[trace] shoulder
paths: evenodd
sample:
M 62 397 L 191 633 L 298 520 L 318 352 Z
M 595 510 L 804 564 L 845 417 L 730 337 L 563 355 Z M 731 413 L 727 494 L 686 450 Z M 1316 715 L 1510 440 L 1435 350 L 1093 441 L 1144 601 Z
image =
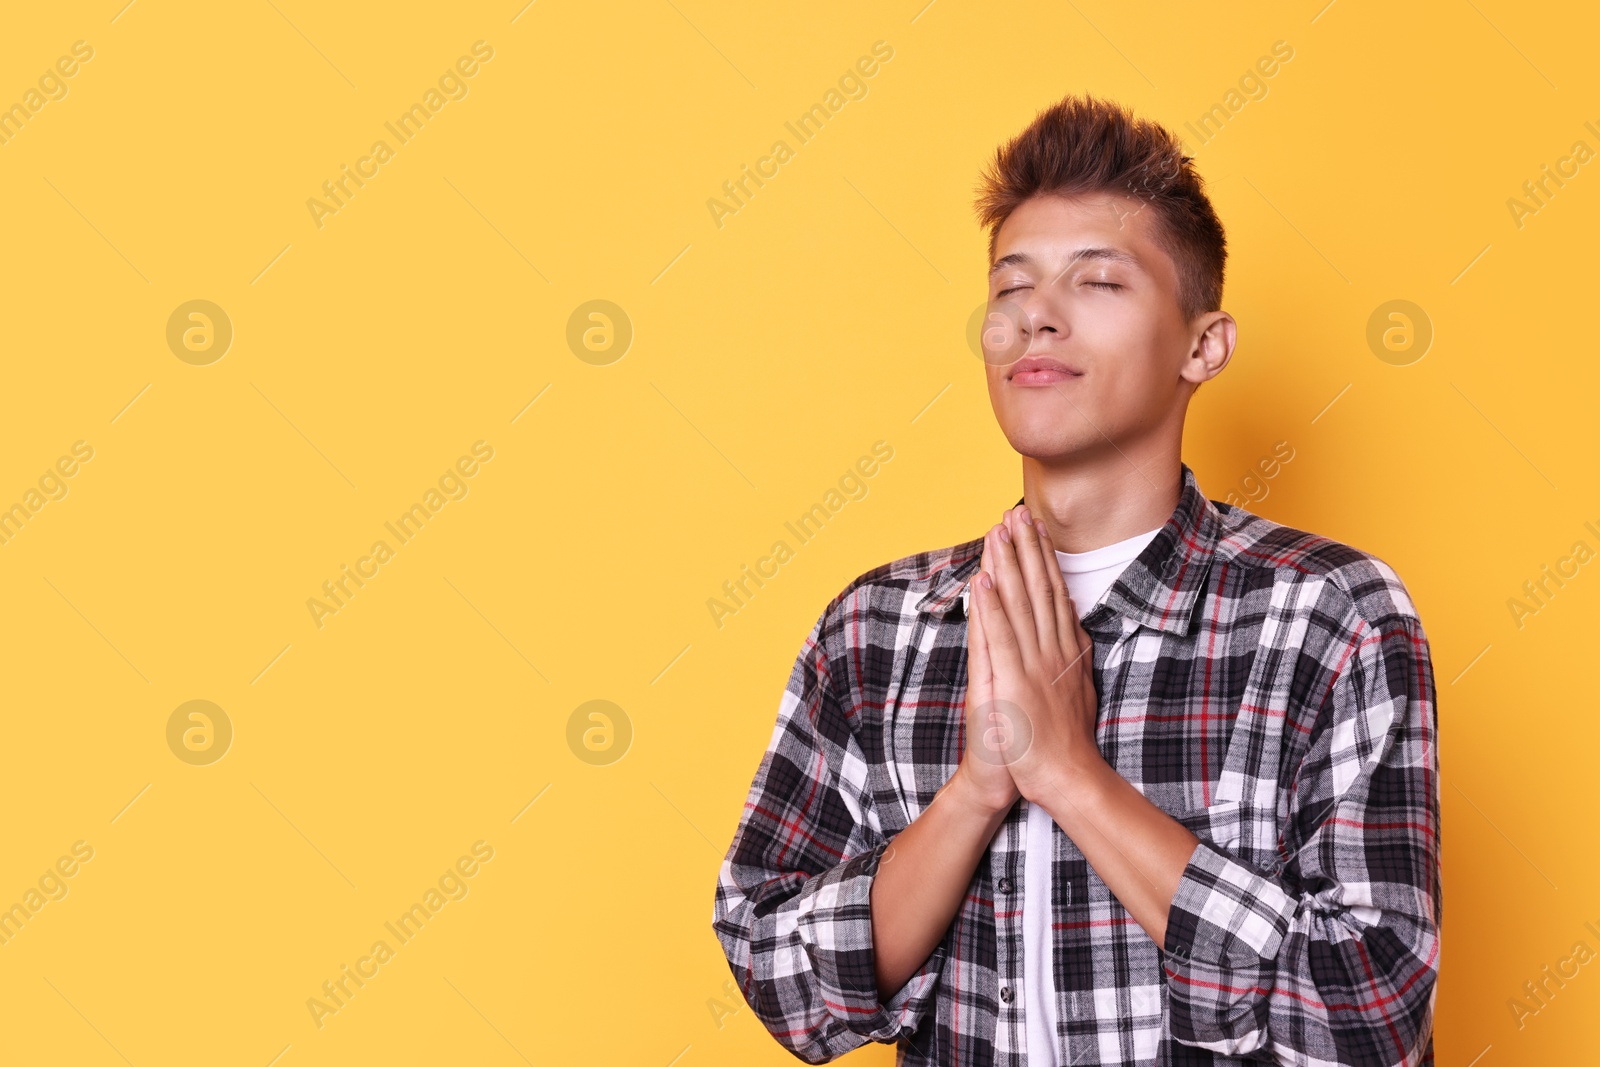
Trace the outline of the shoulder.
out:
M 841 601 L 855 595 L 880 596 L 887 592 L 897 593 L 920 589 L 929 590 L 942 579 L 949 578 L 964 564 L 981 556 L 984 540 L 980 537 L 957 544 L 920 551 L 883 563 L 863 572 L 851 580 L 835 598 Z
M 820 642 L 838 649 L 873 644 L 896 648 L 900 632 L 912 626 L 925 611 L 932 617 L 942 615 L 981 560 L 983 541 L 982 536 L 963 542 L 914 552 L 871 567 L 848 581 L 828 602 L 817 621 Z
M 1421 705 L 1432 702 L 1433 677 L 1429 644 L 1411 594 L 1395 569 L 1379 555 L 1325 536 L 1277 523 L 1239 508 L 1218 504 L 1224 527 L 1217 546 L 1217 560 L 1265 573 L 1254 584 L 1271 589 L 1271 615 L 1278 616 L 1277 640 L 1294 649 L 1294 669 L 1301 682 L 1299 688 L 1316 706 L 1311 739 L 1340 721 L 1350 730 L 1361 708 L 1411 692 Z
M 1222 524 L 1215 550 L 1215 562 L 1260 573 L 1275 586 L 1289 586 L 1309 593 L 1300 603 L 1306 610 L 1357 620 L 1375 628 L 1396 622 L 1420 629 L 1417 607 L 1405 583 L 1391 565 L 1376 554 L 1326 536 L 1278 523 L 1236 506 L 1215 502 Z

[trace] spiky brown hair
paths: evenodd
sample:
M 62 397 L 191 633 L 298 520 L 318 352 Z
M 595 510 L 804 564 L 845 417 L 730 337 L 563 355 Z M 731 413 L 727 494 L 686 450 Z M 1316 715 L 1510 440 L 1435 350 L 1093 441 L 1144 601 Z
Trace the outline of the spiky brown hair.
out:
M 1039 113 L 1028 127 L 997 150 L 993 162 L 980 181 L 975 205 L 981 224 L 989 228 L 989 260 L 993 263 L 1000 226 L 1017 207 L 1034 196 L 1115 193 L 1135 198 L 1154 210 L 1156 239 L 1178 268 L 1180 310 L 1187 319 L 1221 307 L 1227 249 L 1224 230 L 1204 190 L 1204 183 L 1178 138 L 1153 120 L 1135 118 L 1123 105 L 1085 95 L 1071 95 Z

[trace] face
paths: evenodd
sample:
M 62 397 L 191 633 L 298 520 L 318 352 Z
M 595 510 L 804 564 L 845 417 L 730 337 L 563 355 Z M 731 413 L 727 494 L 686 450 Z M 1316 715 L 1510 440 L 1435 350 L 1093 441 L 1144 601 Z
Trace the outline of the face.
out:
M 1040 460 L 1085 458 L 1139 449 L 1139 443 L 1168 434 L 1180 439 L 1185 406 L 1196 384 L 1220 371 L 1222 364 L 1195 358 L 1201 335 L 1219 316 L 1228 322 L 1227 348 L 1231 350 L 1231 319 L 1217 311 L 1188 322 L 1179 308 L 1177 266 L 1153 238 L 1153 210 L 1118 194 L 1037 197 L 1024 202 L 1001 224 L 988 286 L 989 313 L 984 332 L 984 353 L 988 390 L 1000 427 L 1017 453 Z

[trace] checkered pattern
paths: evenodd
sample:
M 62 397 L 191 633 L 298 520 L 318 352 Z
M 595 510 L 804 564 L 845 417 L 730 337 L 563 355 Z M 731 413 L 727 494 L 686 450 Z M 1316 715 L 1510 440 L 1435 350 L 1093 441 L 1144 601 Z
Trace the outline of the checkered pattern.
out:
M 1054 847 L 1053 980 L 1062 1064 L 1431 1065 L 1440 919 L 1437 715 L 1429 646 L 1406 589 L 1389 565 L 1362 551 L 1206 499 L 1186 464 L 1181 499 L 1170 520 L 1082 621 L 1094 644 L 1098 748 L 1142 794 L 1199 836 L 1169 911 L 1164 945 L 1154 944 L 1058 827 Z M 861 574 L 828 604 L 802 644 L 715 890 L 713 925 L 743 995 L 775 1039 L 805 1062 L 822 1064 L 871 1041 L 897 1043 L 899 1065 L 1021 1065 L 1026 1061 L 1021 914 L 1027 801 L 1018 801 L 993 839 L 944 938 L 920 970 L 885 1003 L 875 987 L 869 892 L 883 851 L 955 771 L 965 747 L 966 590 L 981 561 L 982 539 L 906 557 Z

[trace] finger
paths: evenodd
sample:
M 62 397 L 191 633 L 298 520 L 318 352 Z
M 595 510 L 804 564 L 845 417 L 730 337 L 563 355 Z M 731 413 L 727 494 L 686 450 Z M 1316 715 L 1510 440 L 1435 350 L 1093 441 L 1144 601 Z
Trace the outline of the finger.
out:
M 975 602 L 979 605 L 984 641 L 994 675 L 1004 672 L 1014 676 L 1022 674 L 1024 664 L 1014 629 L 1003 608 L 998 591 L 991 576 L 991 585 L 985 586 L 981 572 L 974 590 Z M 997 535 L 991 532 L 988 536 L 992 539 Z
M 1080 623 L 1075 626 L 1077 637 L 1077 650 L 1069 662 L 1077 673 L 1080 681 L 1084 705 L 1098 718 L 1098 696 L 1094 681 L 1094 651 L 1093 640 Z
M 1093 708 L 1098 705 L 1093 683 L 1094 653 L 1093 641 L 1074 613 L 1073 622 L 1061 647 L 1065 658 L 1063 668 L 1055 674 L 1052 684 L 1066 686 L 1076 684 L 1082 687 L 1087 707 Z
M 1042 555 L 1049 561 L 1048 571 L 1053 592 L 1058 635 L 1062 635 L 1062 649 L 1067 649 L 1067 639 L 1079 619 L 1077 608 L 1066 585 L 1059 561 L 1056 557 L 1054 543 L 1047 526 L 1044 522 L 1036 520 L 1035 526 L 1040 539 Z
M 1024 585 L 1032 610 L 1038 648 L 1047 662 L 1053 660 L 1053 652 L 1060 647 L 1061 639 L 1058 633 L 1054 591 L 1048 571 L 1060 569 L 1051 551 L 1047 562 L 1038 532 L 1038 524 L 1024 504 L 1008 513 L 1014 544 Z
M 1073 626 L 1071 630 L 1076 648 L 1075 657 L 1082 655 L 1082 662 L 1085 673 L 1092 675 L 1093 657 L 1093 640 L 1081 622 L 1075 615 Z
M 990 534 L 993 545 L 995 564 L 992 576 L 999 603 L 1010 625 L 1020 661 L 1025 665 L 1032 665 L 1038 658 L 1037 628 L 1033 618 L 1034 613 L 1018 562 L 1016 549 L 1007 523 L 1002 520 Z M 988 635 L 993 646 L 995 634 L 991 631 Z
M 969 654 L 968 659 L 968 685 L 970 693 L 969 699 L 972 706 L 988 703 L 993 697 L 993 670 L 981 620 L 977 582 L 979 574 L 975 573 L 970 579 L 969 605 L 967 633 Z M 990 555 L 986 544 L 979 568 L 988 568 Z
M 1083 626 L 1078 617 L 1078 606 L 1067 591 L 1067 579 L 1061 572 L 1061 563 L 1056 556 L 1056 544 L 1050 536 L 1050 527 L 1041 522 L 1035 522 L 1034 527 L 1038 532 L 1038 542 L 1045 558 L 1051 561 L 1050 576 L 1050 586 L 1056 594 L 1056 633 L 1064 662 L 1072 662 L 1072 657 L 1077 656 L 1080 647 L 1074 637 L 1083 632 Z

